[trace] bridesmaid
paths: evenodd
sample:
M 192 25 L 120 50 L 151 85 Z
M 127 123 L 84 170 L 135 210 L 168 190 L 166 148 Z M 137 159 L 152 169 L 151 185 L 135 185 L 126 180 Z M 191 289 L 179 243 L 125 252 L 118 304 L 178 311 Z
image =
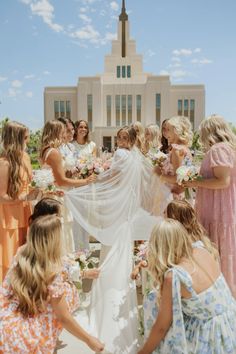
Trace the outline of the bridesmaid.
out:
M 83 120 L 78 120 L 80 121 L 75 122 L 75 134 L 73 143 L 75 147 L 77 154 L 78 158 L 82 157 L 86 157 L 90 155 L 96 157 L 97 154 L 95 142 L 89 140 L 89 127 L 87 122 Z
M 62 189 L 66 190 L 72 187 L 80 187 L 95 182 L 96 176 L 92 175 L 85 179 L 71 179 L 66 176 L 66 171 L 65 160 L 60 150 L 60 146 L 64 143 L 65 129 L 64 124 L 58 120 L 51 120 L 46 123 L 43 130 L 41 146 L 40 157 L 44 168 L 51 168 L 55 179 L 55 184 Z M 70 253 L 74 251 L 74 243 L 72 227 L 73 223 L 73 217 L 70 211 L 66 207 L 64 201 L 64 197 L 54 196 L 56 198 L 60 200 L 63 206 L 62 211 L 64 221 L 63 226 L 63 248 L 64 254 Z
M 207 231 L 210 238 L 217 246 L 220 254 L 222 271 L 235 297 L 236 297 L 236 138 L 229 126 L 223 118 L 216 115 L 212 115 L 203 121 L 200 126 L 200 139 L 206 153 L 202 162 L 201 167 L 200 174 L 203 178 L 202 180 L 185 183 L 186 186 L 197 188 L 196 201 L 196 209 L 199 220 Z
M 31 167 L 29 155 L 24 151 L 29 138 L 29 132 L 28 128 L 21 124 L 16 122 L 8 122 L 4 127 L 2 133 L 2 138 L 3 150 L 0 156 L 0 283 L 1 283 L 19 246 L 25 242 L 28 224 L 28 219 L 31 214 L 31 204 L 29 200 L 33 200 L 38 192 L 36 191 L 29 192 L 29 185 L 31 177 Z
M 174 199 L 184 199 L 184 188 L 176 184 L 176 171 L 180 166 L 184 164 L 186 160 L 192 160 L 192 155 L 189 147 L 191 144 L 193 135 L 191 125 L 189 118 L 182 116 L 178 116 L 168 119 L 166 125 L 166 135 L 168 142 L 170 146 L 170 151 L 168 155 L 166 160 L 164 161 L 162 169 L 157 168 L 156 172 L 161 175 L 161 180 L 170 185 L 171 190 Z

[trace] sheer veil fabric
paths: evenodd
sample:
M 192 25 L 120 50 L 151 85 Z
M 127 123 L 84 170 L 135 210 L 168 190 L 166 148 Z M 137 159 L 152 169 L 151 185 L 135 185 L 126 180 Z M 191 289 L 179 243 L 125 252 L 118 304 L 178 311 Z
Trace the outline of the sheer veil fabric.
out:
M 153 227 L 158 221 L 165 207 L 171 199 L 171 193 L 153 172 L 153 168 L 139 150 L 135 148 L 131 150 L 118 149 L 114 156 L 111 169 L 98 176 L 97 183 L 66 192 L 65 199 L 67 206 L 78 223 L 88 232 L 104 245 L 112 246 L 101 267 L 101 273 L 99 279 L 95 281 L 91 292 L 90 325 L 93 335 L 97 335 L 106 344 L 106 353 L 118 354 L 125 353 L 136 354 L 138 346 L 138 319 L 135 282 L 131 281 L 133 242 L 135 240 L 147 240 Z

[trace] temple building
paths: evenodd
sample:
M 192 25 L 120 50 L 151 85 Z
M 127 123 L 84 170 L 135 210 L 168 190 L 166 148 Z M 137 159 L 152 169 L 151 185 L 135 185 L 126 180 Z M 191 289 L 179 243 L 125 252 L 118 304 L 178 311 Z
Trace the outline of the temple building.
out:
M 117 39 L 112 41 L 111 54 L 105 56 L 104 74 L 87 77 L 79 77 L 77 85 L 72 87 L 46 87 L 44 91 L 44 115 L 45 121 L 60 117 L 69 117 L 74 121 L 82 119 L 87 120 L 94 140 L 98 146 L 103 146 L 109 149 L 114 148 L 116 132 L 119 127 L 139 121 L 145 126 L 152 123 L 160 125 L 163 120 L 175 115 L 183 115 L 188 116 L 194 129 L 198 127 L 201 121 L 205 116 L 205 85 L 172 85 L 169 76 L 158 76 L 143 72 L 143 56 L 136 53 L 136 42 L 130 38 L 130 28 L 125 6 L 125 0 L 123 0 L 121 13 L 119 17 Z

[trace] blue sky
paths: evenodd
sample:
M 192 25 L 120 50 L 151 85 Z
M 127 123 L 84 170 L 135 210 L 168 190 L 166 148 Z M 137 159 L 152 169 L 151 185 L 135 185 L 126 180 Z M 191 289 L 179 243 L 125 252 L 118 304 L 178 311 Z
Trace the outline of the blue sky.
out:
M 0 0 L 0 42 L 1 46 L 0 57 L 0 119 L 6 116 L 24 123 L 32 129 L 42 128 L 43 122 L 43 90 L 45 86 L 75 86 L 79 76 L 95 75 L 103 72 L 104 62 L 104 55 L 110 52 L 112 39 L 117 33 L 117 17 L 120 12 L 121 0 Z M 221 114 L 236 125 L 236 23 L 235 19 L 236 7 L 236 0 L 166 0 L 125 0 L 131 27 L 131 37 L 136 40 L 138 53 L 143 54 L 145 71 L 155 74 L 170 74 L 172 83 L 184 83 L 205 84 L 206 92 L 206 115 L 213 113 Z

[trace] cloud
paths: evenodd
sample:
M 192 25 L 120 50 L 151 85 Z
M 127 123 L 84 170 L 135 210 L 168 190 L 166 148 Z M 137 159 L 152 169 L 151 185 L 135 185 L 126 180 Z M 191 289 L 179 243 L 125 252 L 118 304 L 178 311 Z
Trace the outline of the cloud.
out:
M 31 3 L 31 0 L 18 0 L 22 3 L 28 5 Z
M 26 93 L 26 97 L 31 98 L 33 97 L 33 92 L 29 91 L 27 92 Z
M 0 76 L 0 82 L 3 82 L 7 80 L 7 77 Z
M 76 31 L 71 33 L 70 36 L 73 38 L 84 40 L 95 41 L 99 39 L 100 35 L 100 33 L 94 29 L 92 25 L 89 24 Z
M 87 23 L 91 23 L 92 22 L 91 18 L 90 18 L 85 14 L 79 14 L 79 18 L 83 20 L 83 21 Z
M 169 76 L 171 74 L 169 72 L 165 70 L 161 70 L 159 73 L 159 75 L 162 75 L 167 76 L 165 75 Z
M 190 56 L 194 53 L 199 53 L 201 52 L 201 48 L 189 49 L 183 48 L 181 49 L 177 49 L 173 50 L 172 54 L 175 56 Z
M 179 49 L 173 50 L 172 54 L 176 56 L 189 56 L 193 54 L 191 53 L 193 53 L 191 49 L 186 49 L 182 48 L 184 49 Z
M 22 87 L 23 83 L 22 82 L 18 80 L 15 80 L 11 82 L 12 87 L 14 88 L 18 88 Z
M 188 74 L 186 71 L 182 70 L 175 70 L 171 72 L 171 76 L 174 78 L 182 78 L 187 76 Z
M 47 0 L 31 1 L 33 0 L 20 0 L 23 4 L 31 6 L 30 7 L 31 11 L 33 15 L 36 15 L 42 18 L 45 23 L 53 30 L 56 32 L 60 32 L 63 31 L 63 26 L 62 26 L 58 24 L 53 21 L 54 17 L 54 8 L 52 4 Z
M 146 56 L 150 58 L 156 55 L 156 53 L 150 49 L 148 49 L 146 53 Z
M 81 7 L 80 9 L 80 13 L 84 13 L 88 11 L 88 8 L 84 7 Z
M 14 88 L 9 88 L 8 91 L 8 96 L 11 97 L 16 97 L 19 93 L 20 95 L 21 91 Z
M 107 32 L 105 36 L 105 40 L 108 41 L 116 40 L 117 38 L 117 33 L 113 33 Z
M 195 59 L 197 58 L 193 59 L 192 58 L 191 63 L 196 64 L 202 65 L 211 64 L 213 63 L 213 61 L 209 59 L 205 58 L 201 59 Z
M 26 75 L 25 74 L 24 79 L 31 79 L 35 78 L 35 75 L 33 74 L 28 74 L 30 75 Z
M 111 9 L 114 11 L 118 11 L 119 9 L 119 5 L 116 1 L 112 1 L 110 4 Z
M 45 70 L 44 72 L 43 70 L 43 74 L 46 75 L 50 75 L 51 73 L 49 71 Z

